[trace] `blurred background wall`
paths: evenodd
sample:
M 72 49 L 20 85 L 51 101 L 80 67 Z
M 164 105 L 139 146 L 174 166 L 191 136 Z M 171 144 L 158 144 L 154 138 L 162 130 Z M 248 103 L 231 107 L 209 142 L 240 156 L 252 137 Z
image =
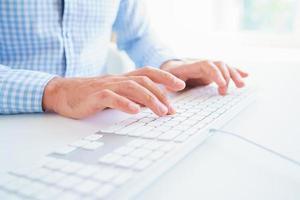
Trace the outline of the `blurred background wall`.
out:
M 278 65 L 286 66 L 300 63 L 300 0 L 145 0 L 151 22 L 154 29 L 161 40 L 173 49 L 179 58 L 186 57 L 219 60 L 221 60 L 234 66 L 249 67 L 258 66 L 257 63 L 261 64 L 265 63 L 269 66 Z M 108 63 L 109 73 L 120 73 L 120 71 L 129 71 L 133 69 L 134 65 L 123 51 L 120 56 L 114 46 L 109 56 Z
M 297 61 L 300 60 L 300 0 L 146 0 L 149 15 L 152 21 L 152 25 L 161 39 L 167 44 L 171 46 L 178 55 L 188 57 L 195 57 L 215 59 L 236 60 L 249 60 L 277 61 L 289 59 Z

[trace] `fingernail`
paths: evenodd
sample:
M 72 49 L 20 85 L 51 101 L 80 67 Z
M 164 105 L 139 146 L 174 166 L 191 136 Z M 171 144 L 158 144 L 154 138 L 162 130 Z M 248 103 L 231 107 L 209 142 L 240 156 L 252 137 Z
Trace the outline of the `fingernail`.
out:
M 129 106 L 130 109 L 134 111 L 136 111 L 140 109 L 140 106 L 134 103 L 130 103 Z
M 226 79 L 220 78 L 221 85 L 219 86 L 224 87 L 228 86 L 227 85 L 226 81 L 224 80 Z
M 223 88 L 219 88 L 219 93 L 223 96 L 227 94 L 227 88 L 225 87 L 221 87 Z
M 164 105 L 162 103 L 158 103 L 159 110 L 162 115 L 163 115 L 167 114 L 168 110 L 168 108 Z
M 176 86 L 182 88 L 182 89 L 185 88 L 185 82 L 179 79 L 175 82 L 175 84 Z
M 174 107 L 170 105 L 169 108 L 169 114 L 176 114 L 176 111 Z

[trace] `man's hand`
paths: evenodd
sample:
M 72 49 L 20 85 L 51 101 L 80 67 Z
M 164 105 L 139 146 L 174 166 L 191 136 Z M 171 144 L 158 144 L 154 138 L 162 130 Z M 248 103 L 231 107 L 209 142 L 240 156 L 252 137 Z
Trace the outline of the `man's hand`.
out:
M 248 75 L 247 73 L 239 69 L 233 68 L 222 62 L 204 61 L 185 61 L 187 62 L 179 61 L 169 61 L 161 66 L 162 69 L 167 71 L 171 73 L 182 80 L 186 82 L 188 86 L 194 86 L 207 85 L 213 82 L 215 82 L 218 86 L 219 93 L 222 95 L 226 94 L 230 80 L 231 80 L 235 83 L 236 87 L 240 88 L 245 85 L 243 78 L 247 77 Z
M 78 119 L 86 117 L 106 108 L 113 108 L 132 114 L 138 113 L 140 109 L 140 105 L 148 107 L 155 113 L 160 116 L 176 113 L 162 90 L 158 87 L 157 83 L 161 84 L 175 91 L 181 90 L 185 88 L 185 83 L 173 75 L 165 71 L 149 67 L 145 67 L 126 74 L 121 76 L 109 76 L 89 78 L 56 78 L 50 81 L 46 87 L 43 98 L 43 108 L 47 111 L 53 111 L 64 116 Z

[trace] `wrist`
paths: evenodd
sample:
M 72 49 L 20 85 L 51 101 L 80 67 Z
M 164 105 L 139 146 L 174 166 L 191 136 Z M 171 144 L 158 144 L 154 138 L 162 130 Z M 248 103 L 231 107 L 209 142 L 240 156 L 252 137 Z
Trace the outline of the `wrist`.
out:
M 163 70 L 168 71 L 175 67 L 178 67 L 185 64 L 185 62 L 186 61 L 177 59 L 175 60 L 169 60 L 163 63 L 160 68 Z
M 186 61 L 182 60 L 172 60 L 168 61 L 162 64 L 160 68 L 165 71 L 169 72 L 170 73 L 182 80 L 185 81 L 184 77 L 182 75 L 180 68 L 181 68 L 186 65 Z
M 49 81 L 44 90 L 44 93 L 42 103 L 43 110 L 46 112 L 47 111 L 55 111 L 55 108 L 57 104 L 58 100 L 58 96 L 60 88 L 61 88 L 61 84 L 63 80 L 63 78 L 57 77 Z

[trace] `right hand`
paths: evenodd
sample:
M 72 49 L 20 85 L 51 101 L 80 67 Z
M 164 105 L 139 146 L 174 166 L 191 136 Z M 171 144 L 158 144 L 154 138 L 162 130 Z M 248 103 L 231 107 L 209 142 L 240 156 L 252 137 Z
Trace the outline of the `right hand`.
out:
M 164 92 L 158 87 L 156 83 L 161 84 L 176 92 L 185 88 L 185 82 L 184 82 L 168 72 L 158 69 L 149 67 L 145 67 L 120 76 L 108 76 L 88 78 L 54 78 L 46 86 L 43 98 L 43 108 L 47 111 L 53 111 L 64 116 L 77 119 L 83 118 L 93 114 L 106 108 L 114 108 L 130 114 L 137 114 L 140 110 L 140 105 L 150 108 L 153 112 L 159 116 L 163 116 L 169 114 L 173 114 L 176 112 L 168 100 Z

